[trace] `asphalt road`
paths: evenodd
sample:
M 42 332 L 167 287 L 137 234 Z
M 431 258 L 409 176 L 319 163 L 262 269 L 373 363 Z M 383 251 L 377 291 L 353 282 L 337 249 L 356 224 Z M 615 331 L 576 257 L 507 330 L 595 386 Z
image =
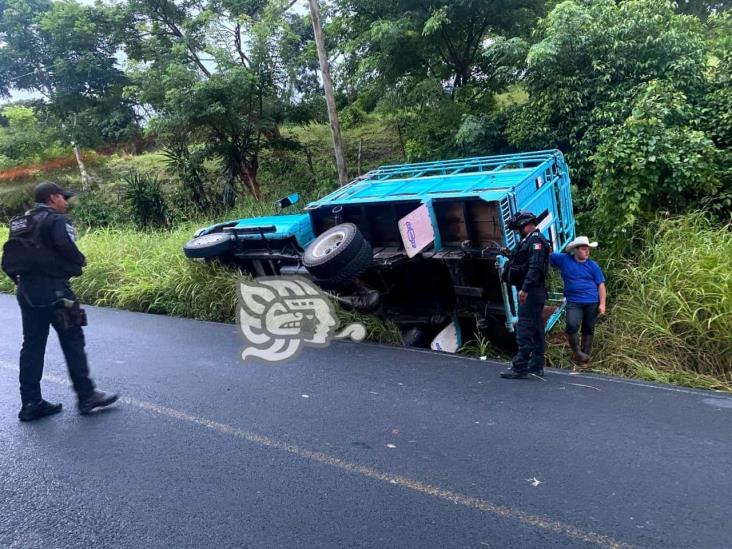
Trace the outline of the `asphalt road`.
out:
M 362 344 L 336 343 L 326 350 L 306 350 L 295 362 L 277 366 L 240 363 L 237 327 L 89 307 L 88 348 L 94 377 L 101 389 L 121 392 L 125 398 L 115 408 L 92 416 L 78 416 L 56 338 L 50 338 L 43 396 L 66 405 L 62 414 L 30 424 L 18 423 L 17 358 L 20 336 L 20 316 L 13 296 L 0 296 L 0 547 L 453 547 L 732 547 L 732 399 L 718 394 L 663 387 L 610 378 L 549 371 L 545 380 L 511 381 L 498 379 L 499 364 L 416 351 Z

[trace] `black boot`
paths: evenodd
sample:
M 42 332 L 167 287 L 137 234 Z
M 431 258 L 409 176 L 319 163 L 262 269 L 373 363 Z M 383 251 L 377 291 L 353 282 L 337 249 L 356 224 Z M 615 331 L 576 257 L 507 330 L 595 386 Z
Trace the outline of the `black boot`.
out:
M 36 420 L 41 418 L 61 412 L 62 408 L 62 404 L 52 404 L 42 399 L 33 403 L 27 403 L 23 405 L 18 415 L 19 420 L 25 422 Z
M 586 335 L 582 334 L 582 351 L 587 357 L 587 362 L 589 362 L 591 357 L 590 357 L 594 335 Z
M 519 370 L 519 371 L 512 369 L 508 370 L 500 373 L 500 377 L 506 379 L 528 379 L 528 371 L 524 370 Z
M 94 410 L 94 409 L 109 406 L 118 400 L 118 394 L 110 394 L 95 390 L 94 392 L 89 395 L 79 399 L 78 404 L 78 409 L 81 414 L 88 414 Z
M 544 377 L 544 368 L 540 366 L 538 367 L 533 367 L 529 369 L 528 373 L 536 376 L 543 377 Z
M 585 363 L 590 359 L 579 347 L 579 336 L 576 332 L 575 334 L 566 334 L 568 342 L 573 353 L 573 360 L 578 363 Z

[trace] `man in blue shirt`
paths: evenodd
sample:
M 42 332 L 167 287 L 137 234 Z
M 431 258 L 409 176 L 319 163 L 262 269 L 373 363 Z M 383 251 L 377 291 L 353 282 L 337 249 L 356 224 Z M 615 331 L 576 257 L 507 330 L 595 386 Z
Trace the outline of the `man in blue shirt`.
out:
M 575 362 L 586 364 L 590 361 L 590 355 L 597 317 L 605 314 L 606 302 L 605 278 L 598 264 L 589 258 L 591 248 L 597 247 L 597 242 L 590 242 L 586 236 L 579 236 L 567 245 L 564 253 L 551 253 L 550 258 L 550 265 L 560 269 L 564 284 L 564 294 L 567 300 L 566 313 L 566 332 Z M 582 342 L 580 347 L 578 334 L 581 324 L 582 330 Z

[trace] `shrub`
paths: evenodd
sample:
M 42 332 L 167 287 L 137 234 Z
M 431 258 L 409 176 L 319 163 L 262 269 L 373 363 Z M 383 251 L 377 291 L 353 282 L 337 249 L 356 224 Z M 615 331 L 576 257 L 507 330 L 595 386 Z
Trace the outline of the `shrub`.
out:
M 105 227 L 121 223 L 124 219 L 124 213 L 122 208 L 110 198 L 107 194 L 100 190 L 95 190 L 82 193 L 70 211 L 70 215 L 76 224 L 91 227 Z
M 123 194 L 123 198 L 129 209 L 133 221 L 139 229 L 169 227 L 168 207 L 164 197 L 162 186 L 157 177 L 144 175 L 138 173 L 125 177 L 126 188 Z
M 621 124 L 600 132 L 604 139 L 595 156 L 596 175 L 593 190 L 597 200 L 597 208 L 594 214 L 595 221 L 607 238 L 619 248 L 628 243 L 628 238 L 660 211 L 678 214 L 699 206 L 705 196 L 714 196 L 720 187 L 718 160 L 721 153 L 707 136 L 690 125 L 694 112 L 684 95 L 665 83 L 653 82 L 643 89 L 634 105 L 633 113 Z
M 0 222 L 8 222 L 12 217 L 20 214 L 32 207 L 33 203 L 32 191 L 32 187 L 21 187 L 23 188 L 9 190 L 0 192 Z
M 350 105 L 342 110 L 339 114 L 340 121 L 344 129 L 353 128 L 365 122 L 368 116 L 366 112 L 357 105 L 355 103 L 354 105 Z

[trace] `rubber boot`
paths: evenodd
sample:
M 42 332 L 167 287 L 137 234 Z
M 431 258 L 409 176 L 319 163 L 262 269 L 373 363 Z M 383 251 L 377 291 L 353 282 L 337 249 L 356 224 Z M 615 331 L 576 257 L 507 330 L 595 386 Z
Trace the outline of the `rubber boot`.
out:
M 579 347 L 579 334 L 575 333 L 576 334 L 567 334 L 567 339 L 571 349 L 573 353 L 573 360 L 577 363 L 585 363 L 589 360 L 589 356 L 584 353 Z
M 593 340 L 594 335 L 586 335 L 582 334 L 582 351 L 587 357 L 587 362 L 591 361 L 591 352 Z

